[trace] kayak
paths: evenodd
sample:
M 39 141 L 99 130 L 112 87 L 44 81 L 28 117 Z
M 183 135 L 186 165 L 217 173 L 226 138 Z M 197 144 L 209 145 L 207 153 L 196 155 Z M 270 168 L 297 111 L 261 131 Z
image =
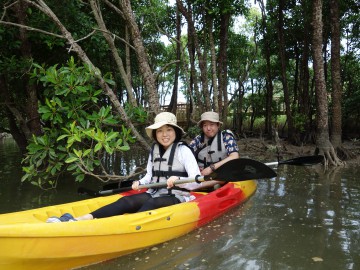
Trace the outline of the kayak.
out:
M 11 213 L 0 215 L 0 269 L 71 269 L 96 263 L 114 258 L 134 252 L 144 248 L 156 245 L 184 235 L 204 225 L 247 200 L 256 190 L 256 180 L 246 180 L 248 181 L 230 182 L 214 191 L 208 193 L 202 192 L 191 192 L 197 198 L 192 201 L 145 212 L 115 216 L 106 218 L 83 221 L 55 223 L 45 223 L 46 219 L 52 216 L 60 216 L 65 213 L 69 213 L 76 217 L 90 212 L 114 201 L 123 196 L 144 191 L 131 191 L 115 195 L 84 200 L 70 203 Z

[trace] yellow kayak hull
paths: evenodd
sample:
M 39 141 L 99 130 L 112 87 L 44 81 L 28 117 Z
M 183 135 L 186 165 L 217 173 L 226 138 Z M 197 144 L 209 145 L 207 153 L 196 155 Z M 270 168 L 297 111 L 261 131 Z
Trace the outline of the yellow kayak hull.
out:
M 0 269 L 70 269 L 95 263 L 114 258 L 179 237 L 207 223 L 248 199 L 256 191 L 256 180 L 245 181 L 230 183 L 215 191 L 208 194 L 194 193 L 198 198 L 194 201 L 183 203 L 146 212 L 116 216 L 107 218 L 84 221 L 57 223 L 45 223 L 47 218 L 53 216 L 59 216 L 65 213 L 70 213 L 75 216 L 83 215 L 118 199 L 119 195 L 114 195 L 59 205 L 0 215 Z

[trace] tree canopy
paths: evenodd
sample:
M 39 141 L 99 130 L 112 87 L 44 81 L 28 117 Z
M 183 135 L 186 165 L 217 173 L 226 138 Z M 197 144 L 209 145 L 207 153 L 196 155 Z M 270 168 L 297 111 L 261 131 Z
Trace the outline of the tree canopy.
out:
M 356 118 L 360 112 L 357 104 L 360 82 L 359 73 L 360 25 L 359 6 L 356 1 L 320 0 L 315 1 L 305 0 L 232 1 L 226 0 L 207 1 L 159 0 L 130 1 L 94 0 L 85 1 L 23 0 L 10 1 L 1 0 L 0 38 L 1 42 L 0 67 L 0 131 L 11 133 L 24 154 L 24 178 L 42 187 L 54 187 L 59 174 L 69 169 L 79 182 L 88 174 L 105 181 L 113 178 L 103 162 L 103 156 L 127 150 L 135 139 L 145 148 L 149 148 L 150 143 L 142 130 L 165 105 L 167 110 L 176 113 L 180 99 L 187 104 L 185 129 L 190 129 L 195 125 L 201 112 L 212 110 L 219 112 L 227 127 L 240 135 L 261 133 L 272 139 L 277 132 L 294 144 L 313 142 L 330 164 L 339 165 L 346 155 L 340 144 L 344 138 L 357 139 L 359 135 Z

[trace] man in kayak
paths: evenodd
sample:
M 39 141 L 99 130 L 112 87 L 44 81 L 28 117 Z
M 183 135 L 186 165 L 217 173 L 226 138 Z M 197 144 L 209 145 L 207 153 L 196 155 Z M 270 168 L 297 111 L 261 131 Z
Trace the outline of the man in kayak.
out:
M 177 180 L 187 177 L 194 178 L 201 174 L 195 158 L 190 148 L 184 142 L 180 141 L 184 132 L 182 128 L 177 125 L 177 120 L 174 114 L 167 112 L 163 112 L 156 115 L 154 124 L 146 128 L 146 132 L 149 137 L 155 140 L 148 159 L 146 175 L 138 181 L 134 181 L 132 185 L 132 190 L 138 190 L 140 185 L 158 182 L 164 182 L 164 188 L 155 188 L 150 189 L 145 192 L 123 197 L 113 203 L 104 206 L 86 215 L 74 218 L 71 214 L 67 213 L 59 217 L 51 217 L 46 221 L 49 223 L 83 220 L 90 220 L 96 218 L 102 218 L 129 213 L 141 212 L 159 208 L 193 200 L 195 197 L 190 194 L 189 190 L 199 189 L 201 183 L 194 182 L 190 183 L 175 185 Z
M 229 130 L 220 130 L 222 123 L 219 119 L 219 114 L 215 112 L 209 111 L 210 112 L 205 112 L 201 115 L 201 119 L 198 124 L 202 131 L 200 135 L 196 136 L 188 145 L 192 148 L 202 175 L 208 175 L 230 160 L 239 158 L 239 151 L 234 134 Z M 223 184 L 226 182 L 214 181 L 210 181 L 203 183 L 203 187 L 211 187 L 218 184 Z

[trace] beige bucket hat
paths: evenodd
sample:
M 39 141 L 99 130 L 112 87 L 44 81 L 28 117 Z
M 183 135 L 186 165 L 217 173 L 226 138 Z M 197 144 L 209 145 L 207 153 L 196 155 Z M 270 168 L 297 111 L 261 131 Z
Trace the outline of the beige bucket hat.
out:
M 151 125 L 145 128 L 146 130 L 147 135 L 151 138 L 152 138 L 152 131 L 157 129 L 165 125 L 172 125 L 170 126 L 176 127 L 181 130 L 182 134 L 184 134 L 185 133 L 183 129 L 179 126 L 177 124 L 177 119 L 175 115 L 169 112 L 161 112 L 156 116 L 154 120 L 154 124 Z
M 205 112 L 201 115 L 201 119 L 198 123 L 198 125 L 201 129 L 202 125 L 202 122 L 205 121 L 210 121 L 215 123 L 219 123 L 221 125 L 224 123 L 220 121 L 219 120 L 219 114 L 215 112 L 209 111 L 210 112 Z

